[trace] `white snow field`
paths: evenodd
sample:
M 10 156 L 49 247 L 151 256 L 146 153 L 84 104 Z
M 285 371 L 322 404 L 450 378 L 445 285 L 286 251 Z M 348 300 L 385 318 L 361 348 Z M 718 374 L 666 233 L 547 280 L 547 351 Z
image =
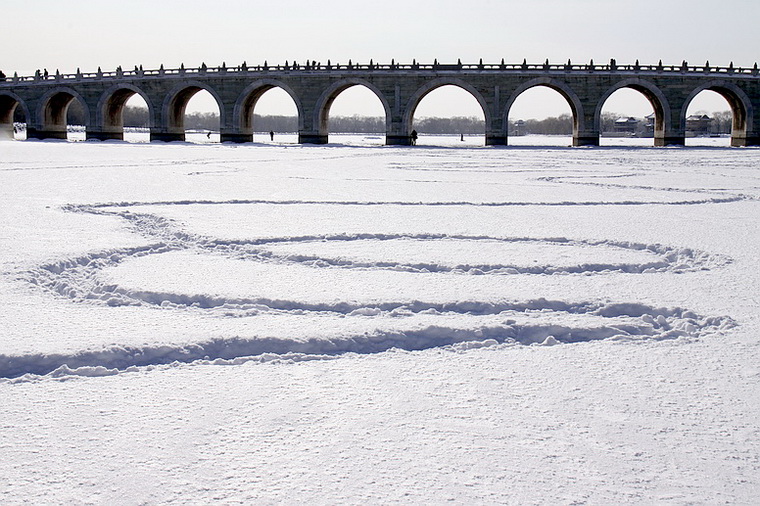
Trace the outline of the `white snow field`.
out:
M 391 504 L 759 504 L 760 480 L 760 150 L 716 147 L 661 148 L 620 146 L 596 148 L 538 147 L 487 148 L 449 140 L 449 146 L 404 148 L 380 146 L 381 138 L 343 136 L 332 146 L 301 146 L 284 142 L 247 144 L 16 141 L 0 143 L 0 502 L 4 504 Z

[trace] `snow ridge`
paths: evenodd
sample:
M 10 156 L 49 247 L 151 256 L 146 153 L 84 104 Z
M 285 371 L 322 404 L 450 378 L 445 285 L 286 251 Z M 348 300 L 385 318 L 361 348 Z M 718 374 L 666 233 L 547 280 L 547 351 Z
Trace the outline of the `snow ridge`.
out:
M 521 275 L 528 274 L 582 274 L 620 272 L 627 273 L 645 273 L 671 271 L 680 272 L 706 270 L 730 263 L 731 258 L 686 248 L 675 248 L 658 244 L 646 244 L 606 240 L 595 241 L 554 238 L 519 237 L 503 238 L 480 236 L 429 234 L 342 234 L 340 235 L 308 236 L 270 239 L 256 241 L 255 245 L 286 243 L 374 241 L 380 242 L 401 240 L 428 241 L 450 240 L 471 242 L 478 241 L 556 245 L 571 247 L 592 247 L 639 251 L 653 254 L 653 261 L 638 263 L 586 263 L 575 265 L 564 265 L 472 264 L 449 265 L 425 262 L 409 263 L 394 261 L 368 262 L 306 254 L 277 255 L 269 252 L 267 258 L 283 262 L 302 263 L 313 265 L 352 268 L 367 268 L 401 270 L 410 272 L 439 273 L 449 272 L 471 274 Z M 223 248 L 238 249 L 237 258 L 245 258 L 244 247 L 254 243 L 242 241 L 213 241 L 213 246 L 218 250 Z M 261 259 L 261 252 L 253 252 L 256 258 Z
M 177 249 L 196 249 L 230 256 L 234 258 L 285 263 L 301 263 L 316 266 L 330 266 L 352 268 L 377 268 L 421 272 L 454 272 L 476 274 L 558 274 L 611 272 L 642 273 L 670 271 L 681 272 L 705 270 L 722 266 L 731 262 L 731 258 L 688 248 L 677 248 L 665 245 L 606 240 L 575 240 L 562 237 L 546 238 L 524 237 L 504 237 L 432 234 L 343 234 L 234 240 L 221 240 L 189 234 L 173 221 L 156 215 L 119 210 L 122 205 L 104 204 L 82 206 L 66 206 L 68 211 L 117 216 L 129 221 L 138 234 L 164 241 L 163 247 Z M 390 241 L 400 239 L 425 241 L 446 240 L 471 241 L 497 241 L 505 243 L 524 243 L 615 248 L 620 250 L 645 251 L 656 257 L 651 262 L 639 263 L 589 263 L 573 266 L 485 264 L 443 265 L 438 263 L 364 262 L 313 255 L 278 255 L 259 247 L 273 244 L 341 241 Z M 172 202 L 155 203 L 149 205 L 194 205 L 196 201 L 184 201 L 179 204 Z M 254 201 L 224 201 L 216 204 L 248 204 Z M 141 204 L 123 204 L 127 207 Z
M 542 181 L 567 184 L 605 188 L 609 189 L 624 190 L 634 189 L 638 190 L 700 194 L 703 195 L 712 195 L 718 197 L 714 203 L 723 203 L 722 199 L 727 193 L 724 191 L 695 188 L 660 187 L 648 185 L 625 185 L 621 184 L 574 180 L 575 179 L 591 179 L 595 178 L 604 179 L 631 177 L 637 176 L 636 174 L 619 174 L 615 175 L 604 175 L 592 176 L 586 175 L 580 176 L 576 175 L 558 176 L 543 176 L 536 179 Z M 754 196 L 732 192 L 731 194 L 735 201 L 742 200 L 757 200 Z
M 278 200 L 254 199 L 233 199 L 224 201 L 208 200 L 148 201 L 129 201 L 82 205 L 70 205 L 63 208 L 69 210 L 94 210 L 104 208 L 119 207 L 123 208 L 128 207 L 206 205 L 331 205 L 354 206 L 427 206 L 431 207 L 452 206 L 491 207 L 554 206 L 600 206 L 623 205 L 692 205 L 730 203 L 753 198 L 743 195 L 727 196 L 713 192 L 711 197 L 669 201 L 655 200 L 651 201 L 637 200 L 602 201 L 485 201 L 481 202 L 465 201 L 368 201 L 346 200 L 310 200 L 300 199 Z M 691 193 L 705 193 L 697 190 Z M 678 190 L 685 193 L 690 190 Z
M 703 317 L 683 309 L 655 308 L 639 304 L 605 304 L 583 303 L 577 304 L 539 299 L 517 304 L 487 305 L 474 302 L 438 305 L 417 302 L 392 308 L 389 303 L 378 307 L 341 307 L 339 312 L 356 317 L 382 318 L 411 313 L 443 314 L 453 312 L 465 314 L 495 313 L 505 317 L 501 324 L 467 328 L 454 328 L 433 325 L 400 331 L 387 331 L 378 329 L 371 333 L 330 338 L 289 339 L 264 337 L 254 339 L 222 338 L 182 345 L 111 346 L 100 350 L 85 350 L 70 354 L 31 354 L 20 356 L 0 355 L 0 378 L 28 381 L 45 374 L 51 377 L 112 375 L 138 367 L 197 362 L 224 365 L 279 357 L 285 359 L 312 359 L 331 358 L 349 353 L 370 354 L 397 349 L 411 351 L 458 346 L 460 350 L 499 344 L 516 345 L 551 345 L 563 343 L 579 343 L 611 338 L 619 340 L 692 338 L 733 327 L 735 323 L 727 317 Z M 536 322 L 520 323 L 509 317 L 532 312 L 564 312 L 597 316 L 608 322 L 595 326 L 574 326 Z
M 607 241 L 587 241 L 562 238 L 497 238 L 484 236 L 388 234 L 351 234 L 275 238 L 231 241 L 192 236 L 178 229 L 171 220 L 149 215 L 126 213 L 123 216 L 144 235 L 162 241 L 147 246 L 100 251 L 76 258 L 69 258 L 42 265 L 23 274 L 23 279 L 49 292 L 79 301 L 101 302 L 112 306 L 135 305 L 165 306 L 169 304 L 203 308 L 257 306 L 265 306 L 273 309 L 345 312 L 354 311 L 354 307 L 344 303 L 332 306 L 303 304 L 296 301 L 279 301 L 256 299 L 228 299 L 203 295 L 191 295 L 129 290 L 103 281 L 99 273 L 126 260 L 180 250 L 191 250 L 249 261 L 303 264 L 312 268 L 369 269 L 389 269 L 423 274 L 450 273 L 469 275 L 504 275 L 605 274 L 617 272 L 637 274 L 660 272 L 684 272 L 714 269 L 730 263 L 731 258 L 688 248 L 676 248 L 662 245 Z M 425 240 L 498 241 L 512 243 L 519 242 L 573 246 L 607 247 L 651 253 L 654 260 L 638 264 L 628 263 L 602 263 L 558 266 L 546 265 L 445 265 L 437 263 L 369 262 L 313 255 L 277 255 L 261 247 L 273 244 L 319 242 L 386 241 L 399 239 Z

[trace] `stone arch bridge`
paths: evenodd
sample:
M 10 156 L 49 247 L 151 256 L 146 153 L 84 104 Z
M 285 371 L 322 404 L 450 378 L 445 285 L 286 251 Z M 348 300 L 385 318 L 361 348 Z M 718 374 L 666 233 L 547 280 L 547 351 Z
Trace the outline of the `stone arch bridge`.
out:
M 140 95 L 148 105 L 150 138 L 156 141 L 184 140 L 184 112 L 190 98 L 200 90 L 207 90 L 217 101 L 220 112 L 221 142 L 251 142 L 253 133 L 253 111 L 258 99 L 271 88 L 282 87 L 292 98 L 298 110 L 299 143 L 327 143 L 329 106 L 340 93 L 351 86 L 362 85 L 373 91 L 385 108 L 387 145 L 410 145 L 414 110 L 426 94 L 441 86 L 456 85 L 471 93 L 481 106 L 486 119 L 486 145 L 506 145 L 509 109 L 521 93 L 535 86 L 544 86 L 557 90 L 567 101 L 573 113 L 573 145 L 599 145 L 602 106 L 607 98 L 618 89 L 631 88 L 642 93 L 652 104 L 655 114 L 654 144 L 658 146 L 684 144 L 687 107 L 692 99 L 703 90 L 714 90 L 726 98 L 733 112 L 732 146 L 760 145 L 760 79 L 757 66 L 747 68 L 678 65 L 617 65 L 614 60 L 605 65 L 585 64 L 443 64 L 351 64 L 343 65 L 314 63 L 267 66 L 211 67 L 125 71 L 44 75 L 21 77 L 15 75 L 0 82 L 0 133 L 12 131 L 14 113 L 19 107 L 26 117 L 28 139 L 66 138 L 66 112 L 73 100 L 79 101 L 85 113 L 87 139 L 123 139 L 122 113 L 128 99 L 135 94 Z

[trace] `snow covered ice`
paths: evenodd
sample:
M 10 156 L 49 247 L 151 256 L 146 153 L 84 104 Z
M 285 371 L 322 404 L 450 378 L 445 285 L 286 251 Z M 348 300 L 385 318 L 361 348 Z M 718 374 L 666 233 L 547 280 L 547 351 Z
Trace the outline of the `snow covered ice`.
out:
M 0 495 L 4 504 L 39 503 L 126 504 L 240 502 L 601 504 L 754 504 L 760 496 L 760 257 L 760 150 L 707 146 L 675 149 L 618 146 L 594 149 L 372 146 L 379 141 L 343 136 L 339 146 L 257 145 L 25 142 L 0 143 L 0 293 L 4 309 L 0 313 Z

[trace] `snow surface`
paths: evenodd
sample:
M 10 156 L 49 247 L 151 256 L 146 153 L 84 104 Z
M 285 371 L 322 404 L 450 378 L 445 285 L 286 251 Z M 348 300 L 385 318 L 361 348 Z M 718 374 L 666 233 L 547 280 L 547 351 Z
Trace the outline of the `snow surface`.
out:
M 455 138 L 437 138 L 442 147 L 386 148 L 370 136 L 340 136 L 332 146 L 299 146 L 284 138 L 242 146 L 215 145 L 199 134 L 196 143 L 52 142 L 25 141 L 0 143 L 0 404 L 0 496 L 3 504 L 42 503 L 109 504 L 299 502 L 322 503 L 698 504 L 756 504 L 760 495 L 760 232 L 760 150 L 717 148 L 724 139 L 704 139 L 705 147 L 663 149 L 625 146 L 641 140 L 614 139 L 616 147 L 569 149 L 558 138 L 543 139 L 549 147 L 482 148 Z

